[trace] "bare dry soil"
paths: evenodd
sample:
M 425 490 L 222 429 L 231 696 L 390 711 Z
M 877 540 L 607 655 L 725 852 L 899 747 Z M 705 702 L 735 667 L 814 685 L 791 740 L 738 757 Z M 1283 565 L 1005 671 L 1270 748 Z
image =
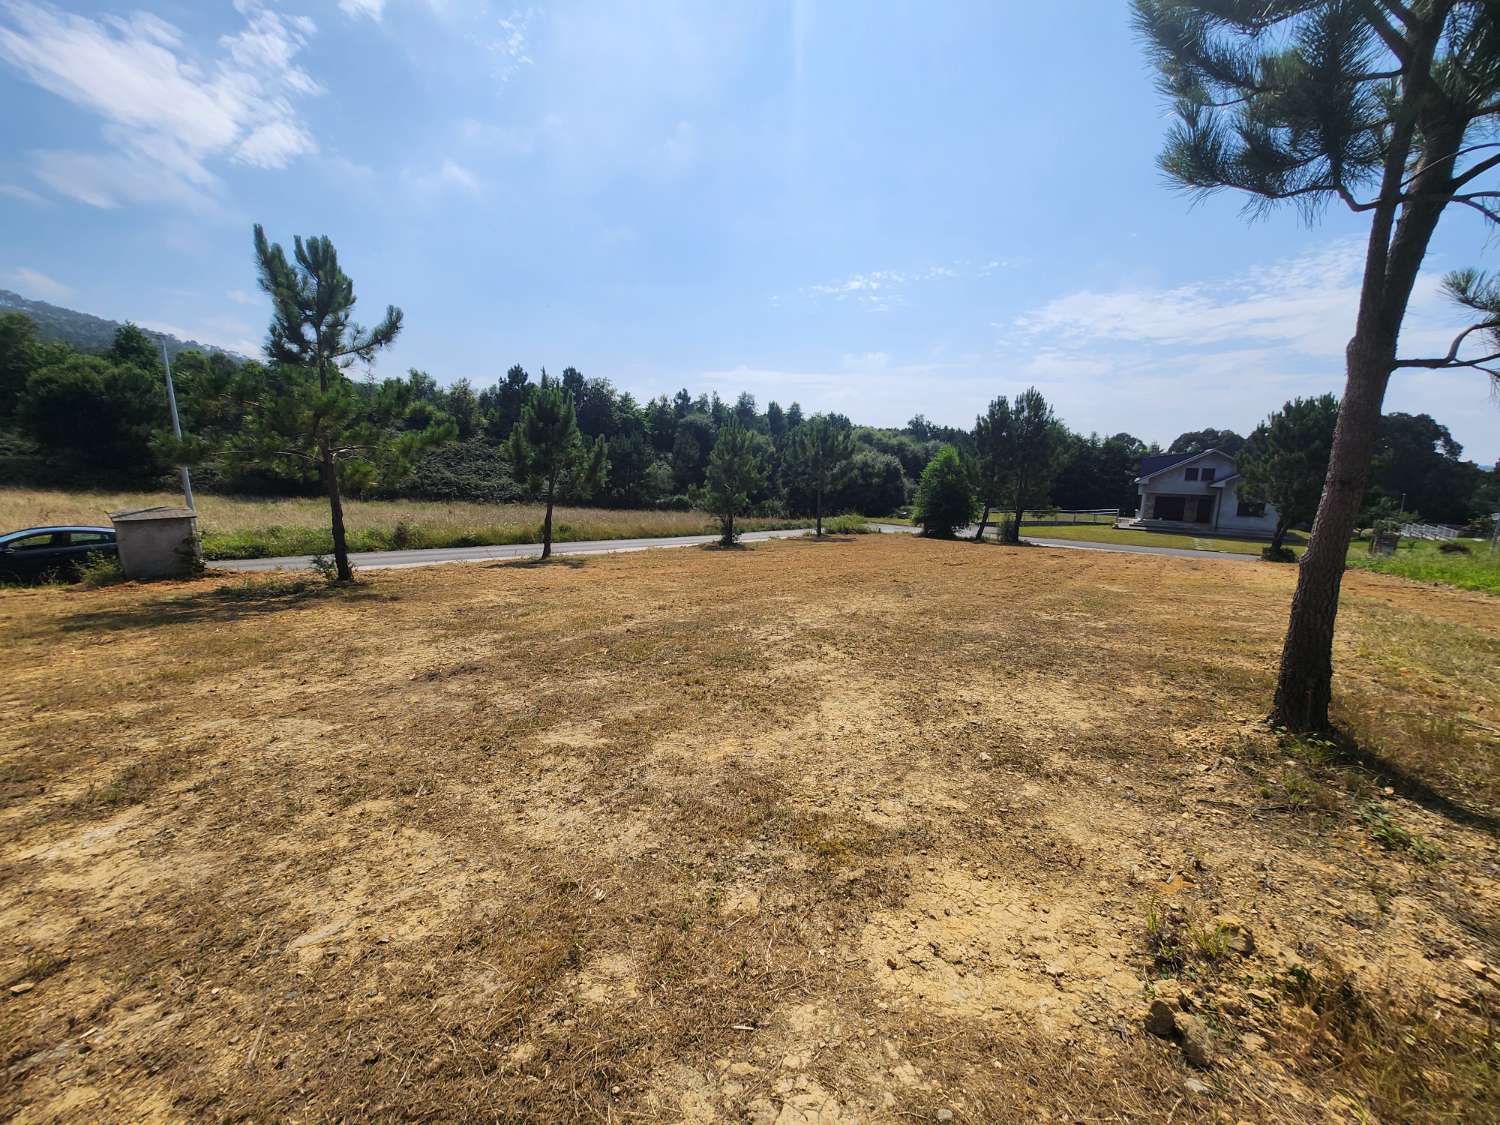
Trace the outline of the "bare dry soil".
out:
M 386 573 L 343 591 L 289 578 L 4 593 L 0 616 L 0 1118 L 52 1120 L 959 1121 L 1493 1119 L 1500 1053 L 1489 1017 L 1500 989 L 1500 600 L 1350 573 L 1337 650 L 1343 743 L 1290 741 L 1261 724 L 1291 590 L 1291 568 L 870 537 Z

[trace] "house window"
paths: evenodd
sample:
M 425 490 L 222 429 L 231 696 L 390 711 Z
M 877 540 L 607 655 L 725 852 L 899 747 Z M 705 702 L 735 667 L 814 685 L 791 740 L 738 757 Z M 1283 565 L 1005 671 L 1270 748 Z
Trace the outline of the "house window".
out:
M 1199 469 L 1195 467 L 1185 469 L 1185 480 L 1190 481 L 1197 481 L 1199 478 Z
M 1261 518 L 1265 516 L 1266 506 L 1265 502 L 1249 500 L 1243 497 L 1238 497 L 1236 515 L 1240 517 L 1255 518 Z
M 1209 467 L 1201 468 L 1200 480 L 1206 482 L 1211 482 L 1215 479 L 1216 473 L 1216 469 Z

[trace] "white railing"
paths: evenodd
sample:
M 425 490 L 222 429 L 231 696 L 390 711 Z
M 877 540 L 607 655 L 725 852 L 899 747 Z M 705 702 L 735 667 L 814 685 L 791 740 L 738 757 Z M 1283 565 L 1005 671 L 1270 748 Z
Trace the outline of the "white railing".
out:
M 1452 528 L 1436 525 L 1411 523 L 1403 526 L 1401 532 L 1402 537 L 1432 540 L 1455 540 L 1459 537 L 1457 531 Z
M 1119 516 L 1120 508 L 1103 508 L 1101 509 L 1073 510 L 1069 509 L 1028 510 L 1025 515 L 1025 522 L 1029 524 L 1103 524 L 1112 525 Z

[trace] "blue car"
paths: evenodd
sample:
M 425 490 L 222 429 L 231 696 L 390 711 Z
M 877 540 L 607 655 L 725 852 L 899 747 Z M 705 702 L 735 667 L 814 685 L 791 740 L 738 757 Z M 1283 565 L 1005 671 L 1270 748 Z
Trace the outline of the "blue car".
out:
M 117 557 L 119 552 L 113 528 L 89 526 L 53 526 L 23 529 L 0 536 L 0 581 L 33 582 L 53 577 L 65 579 L 75 579 L 83 563 L 91 556 Z

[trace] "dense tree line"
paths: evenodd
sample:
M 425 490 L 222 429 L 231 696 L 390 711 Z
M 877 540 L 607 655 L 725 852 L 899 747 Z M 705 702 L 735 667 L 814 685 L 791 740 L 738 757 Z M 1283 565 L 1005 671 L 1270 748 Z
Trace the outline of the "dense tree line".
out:
M 401 377 L 350 379 L 347 403 L 361 426 L 390 434 L 403 453 L 350 474 L 345 487 L 358 496 L 498 502 L 545 498 L 545 484 L 517 470 L 512 436 L 544 379 L 572 402 L 579 439 L 591 449 L 601 443 L 608 469 L 596 487 L 586 471 L 556 494 L 566 500 L 622 508 L 688 508 L 706 505 L 710 456 L 721 431 L 731 422 L 764 440 L 765 476 L 749 499 L 746 512 L 813 516 L 855 511 L 870 515 L 890 515 L 911 505 L 924 470 L 940 448 L 951 446 L 974 480 L 977 498 L 1004 512 L 1015 496 L 1001 488 L 1010 470 L 985 459 L 980 448 L 1000 399 L 969 430 L 933 424 L 920 415 L 899 429 L 858 425 L 840 414 L 821 415 L 814 431 L 802 406 L 680 391 L 641 402 L 604 379 L 566 366 L 558 376 L 513 365 L 495 383 L 478 389 L 464 378 L 445 386 L 420 369 Z M 52 484 L 137 487 L 168 483 L 172 472 L 159 344 L 130 324 L 120 329 L 108 350 L 90 354 L 40 337 L 27 315 L 0 313 L 0 474 L 7 480 Z M 1369 494 L 1432 521 L 1457 523 L 1500 509 L 1500 475 L 1469 463 L 1447 429 L 1428 415 L 1390 414 L 1382 421 Z M 1033 449 L 1025 461 L 1045 470 L 1027 485 L 1024 506 L 1134 511 L 1139 459 L 1162 449 L 1127 433 L 1082 435 L 1069 430 L 1049 412 L 1035 432 L 1046 437 L 1043 465 Z M 262 448 L 270 436 L 254 406 L 286 383 L 286 365 L 243 361 L 218 353 L 185 351 L 171 361 L 185 433 L 218 450 Z M 199 461 L 194 478 L 207 490 L 264 495 L 322 492 L 319 465 L 293 457 L 217 456 Z M 1233 431 L 1210 428 L 1182 433 L 1168 448 L 1181 453 L 1216 448 L 1239 455 L 1248 440 Z M 1022 395 L 1006 405 L 1006 412 L 1045 408 Z

